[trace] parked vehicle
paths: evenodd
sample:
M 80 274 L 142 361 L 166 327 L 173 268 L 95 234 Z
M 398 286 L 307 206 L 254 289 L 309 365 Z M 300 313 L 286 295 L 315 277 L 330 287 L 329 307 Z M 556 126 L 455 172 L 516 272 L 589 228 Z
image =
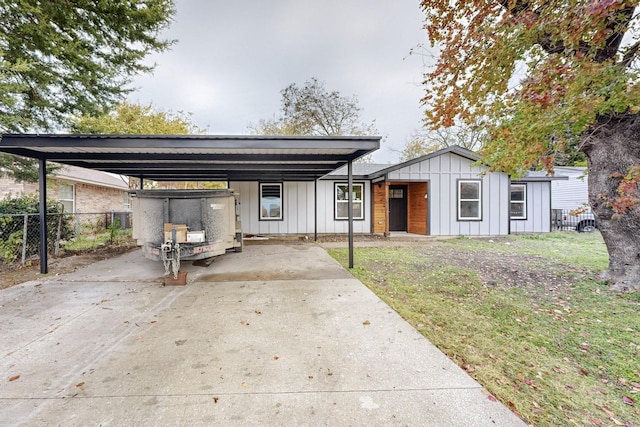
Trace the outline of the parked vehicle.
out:
M 579 232 L 593 232 L 598 228 L 594 214 L 589 209 L 585 211 L 575 210 L 564 210 L 554 209 L 552 218 L 555 229 L 563 230 L 564 229 L 574 229 Z

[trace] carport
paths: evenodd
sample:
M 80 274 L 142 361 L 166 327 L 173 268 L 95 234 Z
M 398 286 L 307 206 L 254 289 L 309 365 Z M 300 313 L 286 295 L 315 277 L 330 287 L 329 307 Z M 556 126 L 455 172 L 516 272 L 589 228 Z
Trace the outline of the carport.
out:
M 106 135 L 84 134 L 4 134 L 0 141 L 0 152 L 36 159 L 39 163 L 40 269 L 42 274 L 48 273 L 46 215 L 47 161 L 71 165 L 139 178 L 142 186 L 145 179 L 159 181 L 314 181 L 344 165 L 348 165 L 348 193 L 352 194 L 353 177 L 352 172 L 352 162 L 378 149 L 381 137 L 375 136 L 272 136 L 170 135 Z M 349 266 L 353 268 L 353 204 L 349 203 L 348 214 Z M 317 219 L 317 198 L 315 194 L 314 212 Z M 315 234 L 317 238 L 317 221 Z

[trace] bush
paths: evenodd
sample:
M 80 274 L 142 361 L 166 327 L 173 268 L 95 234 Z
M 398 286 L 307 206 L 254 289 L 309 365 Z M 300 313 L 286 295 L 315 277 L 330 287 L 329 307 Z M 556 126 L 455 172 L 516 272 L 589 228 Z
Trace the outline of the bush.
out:
M 28 257 L 38 253 L 39 249 L 39 203 L 37 195 L 33 194 L 14 198 L 7 197 L 0 202 L 0 260 L 6 263 L 14 261 L 22 254 L 24 227 L 24 215 L 28 214 L 26 253 Z M 63 212 L 63 206 L 56 201 L 47 200 L 47 218 L 49 251 L 51 251 L 55 243 L 59 223 L 62 219 L 61 238 L 67 238 L 73 234 L 69 216 L 61 216 Z

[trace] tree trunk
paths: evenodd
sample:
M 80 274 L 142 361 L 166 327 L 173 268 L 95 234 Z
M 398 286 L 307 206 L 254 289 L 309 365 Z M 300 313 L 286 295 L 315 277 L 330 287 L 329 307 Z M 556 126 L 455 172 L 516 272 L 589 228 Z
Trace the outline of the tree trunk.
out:
M 583 136 L 583 149 L 588 159 L 589 202 L 609 253 L 609 268 L 601 277 L 609 282 L 611 291 L 640 291 L 640 204 L 628 210 L 625 215 L 615 215 L 615 212 L 607 202 L 615 199 L 620 178 L 611 177 L 613 173 L 627 174 L 631 166 L 640 164 L 640 114 L 624 114 L 613 117 L 602 117 L 590 131 Z M 636 189 L 636 196 L 640 198 L 640 190 Z

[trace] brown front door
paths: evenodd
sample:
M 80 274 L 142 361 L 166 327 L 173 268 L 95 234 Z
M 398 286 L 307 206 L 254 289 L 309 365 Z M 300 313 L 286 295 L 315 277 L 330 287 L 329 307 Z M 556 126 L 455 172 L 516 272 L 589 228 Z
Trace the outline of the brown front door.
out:
M 389 231 L 407 231 L 407 186 L 403 185 L 393 185 L 389 187 Z

